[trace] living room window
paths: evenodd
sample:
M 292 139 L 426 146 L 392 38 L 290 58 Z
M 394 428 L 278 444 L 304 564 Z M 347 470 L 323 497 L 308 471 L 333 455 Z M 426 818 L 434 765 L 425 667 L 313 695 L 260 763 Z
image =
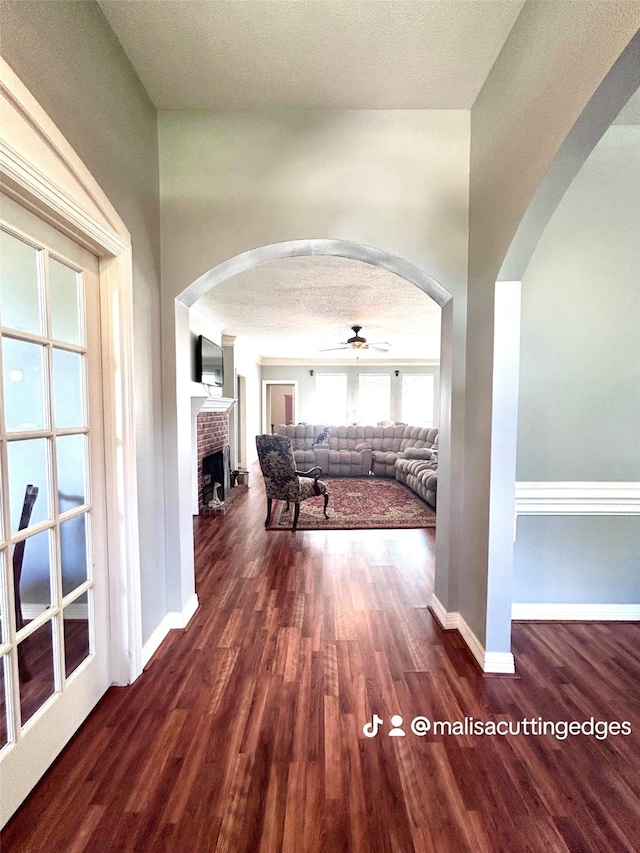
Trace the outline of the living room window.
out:
M 376 424 L 377 422 L 390 419 L 390 374 L 360 374 L 359 379 L 359 400 L 358 419 L 361 424 Z
M 427 427 L 433 426 L 434 410 L 434 376 L 430 374 L 404 374 L 402 378 L 402 420 L 406 423 L 413 425 Z
M 333 374 L 316 374 L 315 389 L 315 419 L 318 424 L 344 424 L 347 417 L 347 374 L 331 373 Z

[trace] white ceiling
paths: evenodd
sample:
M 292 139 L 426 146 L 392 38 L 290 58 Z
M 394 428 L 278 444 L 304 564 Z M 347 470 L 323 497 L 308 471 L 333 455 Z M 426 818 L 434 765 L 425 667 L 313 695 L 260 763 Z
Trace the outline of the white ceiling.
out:
M 346 109 L 470 109 L 523 6 L 523 0 L 189 0 L 183 3 L 172 0 L 101 0 L 99 4 L 158 110 L 283 108 Z M 228 281 L 198 303 L 226 333 L 251 339 L 256 354 L 266 358 L 339 358 L 341 353 L 318 353 L 351 337 L 350 326 L 359 323 L 367 340 L 392 343 L 387 359 L 439 359 L 440 310 L 426 295 L 399 277 L 368 265 L 343 259 L 314 257 L 275 262 L 249 271 Z M 378 358 L 369 350 L 367 360 Z
M 337 257 L 316 257 L 274 261 L 232 277 L 211 291 L 197 303 L 209 311 L 226 333 L 250 341 L 253 348 L 262 358 L 333 359 L 356 360 L 353 352 L 320 352 L 324 349 L 336 347 L 353 335 L 350 326 L 357 324 L 363 327 L 360 333 L 371 344 L 381 341 L 392 344 L 387 356 L 370 351 L 360 354 L 361 362 L 385 359 L 395 361 L 407 359 L 439 360 L 440 328 L 440 309 L 434 301 L 415 286 L 394 274 L 361 262 Z
M 282 106 L 343 109 L 470 109 L 523 6 L 523 0 L 189 0 L 183 3 L 172 0 L 100 0 L 100 5 L 157 109 L 235 109 Z

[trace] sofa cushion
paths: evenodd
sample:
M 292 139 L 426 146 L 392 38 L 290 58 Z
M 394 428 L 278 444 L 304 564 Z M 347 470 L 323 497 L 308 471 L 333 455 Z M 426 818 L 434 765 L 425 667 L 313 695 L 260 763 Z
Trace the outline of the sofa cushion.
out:
M 371 443 L 373 451 L 372 472 L 379 476 L 395 477 L 395 462 L 400 453 L 406 454 L 409 448 L 415 450 L 430 451 L 437 440 L 438 429 L 429 427 L 415 427 L 404 425 L 397 425 L 393 427 L 365 427 L 365 434 Z M 429 452 L 426 458 L 431 457 Z
M 316 437 L 323 433 L 324 425 L 296 424 L 298 425 L 278 425 L 275 430 L 276 434 L 288 436 L 291 440 L 294 451 L 311 450 L 314 446 Z
M 423 449 L 424 448 L 432 448 L 437 439 L 439 429 L 431 427 L 413 427 L 409 426 L 405 428 L 405 433 L 403 436 L 400 450 L 405 451 L 409 448 Z
M 365 432 L 365 428 L 360 426 L 330 426 L 330 430 L 328 442 L 329 450 L 356 450 L 357 445 L 365 444 L 369 446 L 366 440 Z
M 438 428 L 413 427 L 397 423 L 393 426 L 384 427 L 364 425 L 360 426 L 347 425 L 329 426 L 329 438 L 319 444 L 315 443 L 316 437 L 322 434 L 327 425 L 279 425 L 276 429 L 277 434 L 286 435 L 291 438 L 298 470 L 319 465 L 325 474 L 336 476 L 361 476 L 371 472 L 378 476 L 394 477 L 396 460 L 401 457 L 424 459 L 431 459 L 432 448 L 437 447 Z M 335 456 L 346 452 L 351 455 Z
M 438 477 L 437 462 L 405 458 L 397 459 L 395 471 L 396 479 L 409 487 L 417 494 L 435 508 L 437 503 L 437 481 Z
M 433 449 L 430 447 L 427 448 L 407 447 L 405 451 L 401 451 L 398 455 L 410 459 L 416 459 L 429 461 L 433 455 Z

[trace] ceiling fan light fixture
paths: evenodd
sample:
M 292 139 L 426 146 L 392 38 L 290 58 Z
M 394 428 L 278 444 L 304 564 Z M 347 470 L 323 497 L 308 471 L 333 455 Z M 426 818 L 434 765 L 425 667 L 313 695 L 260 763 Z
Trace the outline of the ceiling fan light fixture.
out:
M 344 342 L 342 342 L 340 346 L 321 350 L 321 352 L 326 352 L 340 350 L 352 350 L 357 352 L 371 349 L 386 353 L 390 348 L 390 344 L 386 342 L 380 342 L 373 344 L 368 344 L 366 338 L 360 336 L 359 333 L 362 328 L 359 324 L 351 327 L 355 334 Z

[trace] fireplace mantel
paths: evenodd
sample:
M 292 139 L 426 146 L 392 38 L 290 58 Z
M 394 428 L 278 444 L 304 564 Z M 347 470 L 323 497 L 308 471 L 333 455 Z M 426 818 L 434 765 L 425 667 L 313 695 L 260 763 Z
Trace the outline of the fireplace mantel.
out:
M 237 402 L 235 398 L 220 397 L 211 397 L 202 398 L 202 403 L 198 411 L 207 412 L 229 413 L 236 402 Z

